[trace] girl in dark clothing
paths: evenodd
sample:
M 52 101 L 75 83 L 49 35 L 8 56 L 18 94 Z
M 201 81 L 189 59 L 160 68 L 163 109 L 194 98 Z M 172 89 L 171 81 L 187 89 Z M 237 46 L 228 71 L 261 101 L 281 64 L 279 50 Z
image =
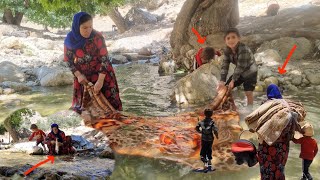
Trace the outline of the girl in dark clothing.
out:
M 200 157 L 203 162 L 205 167 L 204 168 L 205 172 L 213 170 L 212 167 L 211 161 L 212 159 L 212 147 L 214 139 L 213 133 L 213 131 L 218 140 L 218 130 L 212 118 L 211 117 L 213 113 L 214 112 L 210 109 L 206 109 L 204 112 L 206 118 L 200 122 L 198 124 L 196 127 L 196 131 L 202 134 L 201 139 L 201 148 Z

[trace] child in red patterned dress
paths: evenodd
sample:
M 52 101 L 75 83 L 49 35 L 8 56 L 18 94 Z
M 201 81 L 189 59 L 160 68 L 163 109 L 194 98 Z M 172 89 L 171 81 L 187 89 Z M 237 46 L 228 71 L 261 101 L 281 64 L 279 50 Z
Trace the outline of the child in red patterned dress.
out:
M 46 152 L 46 148 L 44 144 L 44 140 L 46 136 L 46 135 L 40 128 L 39 130 L 36 124 L 31 124 L 31 127 L 30 128 L 33 133 L 32 134 L 29 138 L 29 141 L 32 141 L 34 137 L 36 140 L 36 145 L 37 147 L 40 143 L 43 147 L 45 152 Z

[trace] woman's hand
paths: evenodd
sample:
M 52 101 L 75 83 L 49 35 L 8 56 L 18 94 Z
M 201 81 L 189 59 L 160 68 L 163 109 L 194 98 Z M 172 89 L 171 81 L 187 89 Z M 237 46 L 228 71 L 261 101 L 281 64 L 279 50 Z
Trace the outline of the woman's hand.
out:
M 77 78 L 79 83 L 81 84 L 85 84 L 89 82 L 83 74 L 82 74 L 78 71 L 77 70 L 74 74 Z
M 94 93 L 98 94 L 103 86 L 104 82 L 104 81 L 106 74 L 104 74 L 100 73 L 97 81 L 94 86 Z
M 51 144 L 55 144 L 55 141 L 50 141 Z
M 230 89 L 233 89 L 234 87 L 234 80 L 231 80 L 231 81 L 228 86 L 229 86 Z
M 97 94 L 98 94 L 103 86 L 103 79 L 102 81 L 100 80 L 99 80 L 95 83 L 94 88 L 94 93 Z
M 218 92 L 224 85 L 225 87 L 225 82 L 221 81 L 220 81 L 216 89 Z

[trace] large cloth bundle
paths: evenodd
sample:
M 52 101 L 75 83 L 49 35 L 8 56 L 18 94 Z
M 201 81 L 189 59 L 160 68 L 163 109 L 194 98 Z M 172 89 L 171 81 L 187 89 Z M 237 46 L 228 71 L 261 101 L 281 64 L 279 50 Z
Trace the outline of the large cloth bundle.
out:
M 304 121 L 306 114 L 302 104 L 290 100 L 278 99 L 272 99 L 274 100 L 269 100 L 254 111 L 245 118 L 245 121 L 249 128 L 258 133 L 259 139 L 265 141 L 268 145 L 272 145 L 280 136 L 285 127 L 287 126 L 290 121 L 297 121 L 299 122 Z
M 114 108 L 104 96 L 102 93 L 95 94 L 94 91 L 94 85 L 91 83 L 89 83 L 84 86 L 84 91 L 82 103 L 83 110 L 82 108 L 81 116 L 84 120 L 86 125 L 88 126 L 92 126 L 94 124 L 98 122 L 102 119 L 111 119 L 120 120 L 125 117 L 125 116 L 116 110 Z

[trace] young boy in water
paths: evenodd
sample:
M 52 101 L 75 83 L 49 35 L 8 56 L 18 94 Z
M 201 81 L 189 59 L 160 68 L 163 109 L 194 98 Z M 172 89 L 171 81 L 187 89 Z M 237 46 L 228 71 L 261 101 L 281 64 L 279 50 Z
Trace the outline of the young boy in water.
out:
M 201 139 L 201 148 L 200 157 L 204 164 L 204 172 L 207 172 L 213 170 L 211 162 L 212 158 L 212 147 L 214 139 L 213 133 L 213 131 L 218 140 L 218 130 L 212 118 L 210 117 L 213 115 L 213 111 L 210 109 L 205 109 L 204 113 L 205 115 L 205 119 L 200 122 L 198 122 L 198 124 L 196 127 L 196 131 L 202 134 Z
M 318 148 L 316 140 L 311 137 L 314 135 L 314 131 L 312 125 L 308 123 L 306 123 L 306 124 L 302 126 L 303 137 L 299 139 L 293 139 L 293 142 L 296 144 L 301 144 L 301 149 L 300 158 L 304 159 L 303 160 L 303 167 L 302 165 L 303 170 L 303 174 L 301 180 L 311 180 L 313 179 L 310 173 L 309 172 L 309 168 L 312 162 L 318 151 Z
M 226 45 L 224 52 L 224 59 L 221 66 L 221 76 L 220 81 L 217 87 L 217 90 L 221 89 L 223 86 L 228 85 L 229 88 L 232 89 L 243 84 L 248 106 L 252 107 L 253 101 L 253 92 L 255 88 L 257 81 L 257 72 L 258 68 L 256 64 L 254 56 L 252 52 L 249 47 L 244 44 L 240 41 L 241 39 L 238 29 L 234 28 L 230 28 L 230 29 L 226 31 L 224 38 Z M 237 65 L 234 70 L 234 74 L 227 80 L 227 77 L 230 63 Z
M 33 133 L 32 134 L 29 138 L 29 142 L 30 140 L 31 142 L 34 137 L 36 140 L 36 145 L 37 147 L 40 143 L 43 147 L 45 152 L 46 152 L 46 148 L 43 142 L 46 136 L 46 135 L 40 128 L 39 130 L 36 124 L 31 124 L 31 127 L 30 128 Z

